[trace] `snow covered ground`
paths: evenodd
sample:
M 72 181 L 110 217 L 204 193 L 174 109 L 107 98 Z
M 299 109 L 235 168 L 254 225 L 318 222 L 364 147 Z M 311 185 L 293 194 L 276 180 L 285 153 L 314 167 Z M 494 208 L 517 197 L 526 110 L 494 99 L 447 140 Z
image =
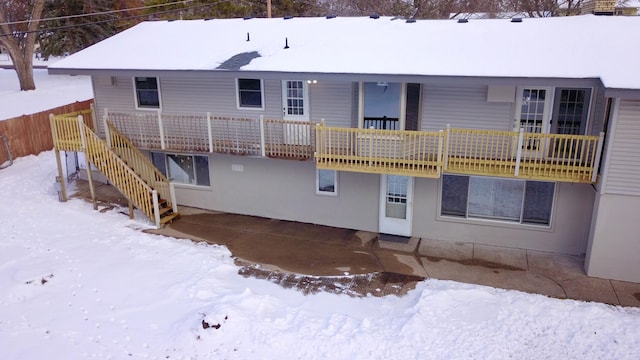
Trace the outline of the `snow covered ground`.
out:
M 27 114 L 35 113 L 77 101 L 92 99 L 93 93 L 89 76 L 69 76 L 63 75 L 49 76 L 46 69 L 34 69 L 34 78 L 36 85 L 36 91 L 20 91 L 19 83 L 15 70 L 0 68 L 0 121 Z M 0 56 L 0 65 L 11 65 L 7 54 L 3 53 Z M 48 62 L 36 61 L 37 65 L 46 65 Z
M 163 359 L 290 359 L 311 358 L 358 359 L 640 359 L 640 309 L 615 307 L 596 303 L 552 299 L 542 296 L 446 281 L 426 280 L 404 297 L 360 298 L 324 293 L 306 296 L 295 290 L 282 288 L 270 282 L 239 276 L 228 249 L 142 233 L 139 229 L 148 226 L 114 210 L 103 213 L 94 211 L 89 203 L 78 200 L 59 203 L 53 185 L 56 168 L 53 152 L 18 159 L 10 168 L 0 171 L 0 220 L 0 347 L 3 359 L 77 359 L 88 358 L 111 359 L 138 358 Z
M 266 281 L 241 277 L 228 249 L 142 233 L 140 229 L 150 225 L 121 214 L 117 209 L 100 213 L 80 199 L 59 203 L 53 185 L 57 167 L 52 151 L 15 160 L 14 165 L 0 172 L 0 359 L 298 359 L 302 358 L 361 359 L 640 359 L 640 309 L 615 307 L 597 303 L 552 299 L 542 296 L 446 281 L 426 280 L 404 297 L 358 298 L 324 293 L 308 295 Z M 52 88 L 33 92 L 58 101 L 54 106 L 91 97 L 90 90 L 68 101 L 62 89 L 73 78 L 44 76 Z M 1 109 L 21 113 L 32 111 L 29 104 L 13 100 L 3 92 L 0 96 Z

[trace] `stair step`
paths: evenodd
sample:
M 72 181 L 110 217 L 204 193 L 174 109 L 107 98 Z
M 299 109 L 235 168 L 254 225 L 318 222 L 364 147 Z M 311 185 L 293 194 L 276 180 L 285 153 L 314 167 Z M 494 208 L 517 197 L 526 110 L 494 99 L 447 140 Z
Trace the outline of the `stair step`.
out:
M 179 218 L 180 214 L 178 213 L 172 213 L 172 214 L 165 216 L 160 219 L 160 223 L 163 225 L 164 225 L 173 221 L 174 219 Z
M 165 214 L 171 211 L 173 209 L 170 207 L 162 207 L 164 208 L 160 208 L 159 213 L 161 217 Z

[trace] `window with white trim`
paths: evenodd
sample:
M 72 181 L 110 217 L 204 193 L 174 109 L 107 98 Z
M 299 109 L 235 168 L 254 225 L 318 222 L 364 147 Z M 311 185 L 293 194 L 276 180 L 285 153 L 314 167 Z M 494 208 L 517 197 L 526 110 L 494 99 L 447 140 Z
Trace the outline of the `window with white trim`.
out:
M 263 81 L 260 79 L 237 79 L 236 86 L 237 84 L 237 96 L 238 108 L 259 109 L 264 109 Z
M 337 170 L 317 169 L 316 172 L 316 194 L 323 195 L 328 195 L 337 196 Z
M 470 219 L 488 219 L 525 224 L 543 225 L 547 226 L 551 224 L 552 209 L 555 190 L 555 183 L 549 182 L 487 177 L 452 175 L 444 175 L 442 179 L 440 215 Z
M 183 184 L 203 186 L 210 186 L 209 165 L 208 156 L 176 154 L 168 154 L 152 152 L 152 160 L 154 165 L 172 182 Z
M 134 85 L 136 97 L 136 104 L 137 108 L 144 109 L 160 109 L 160 93 L 158 85 L 158 79 L 155 77 L 134 77 Z

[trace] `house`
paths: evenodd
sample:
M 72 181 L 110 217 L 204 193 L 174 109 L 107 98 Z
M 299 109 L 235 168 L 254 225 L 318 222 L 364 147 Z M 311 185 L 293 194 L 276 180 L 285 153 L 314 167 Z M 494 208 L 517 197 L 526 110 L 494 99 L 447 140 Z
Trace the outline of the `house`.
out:
M 636 0 L 588 0 L 583 3 L 581 9 L 581 14 L 591 14 L 614 15 L 634 16 L 637 15 L 640 8 L 640 1 Z
M 640 282 L 640 74 L 637 69 L 640 48 L 630 45 L 628 37 L 640 32 L 640 18 L 585 15 L 559 18 L 468 20 L 405 20 L 382 17 L 342 18 L 227 19 L 145 22 L 49 66 L 50 74 L 91 75 L 96 105 L 94 129 L 107 145 L 95 140 L 82 146 L 61 135 L 55 148 L 74 151 L 98 147 L 92 162 L 105 163 L 110 148 L 119 155 L 110 161 L 135 168 L 153 162 L 152 180 L 136 180 L 146 192 L 161 186 L 153 203 L 171 198 L 170 203 L 222 211 L 453 242 L 469 242 L 585 256 L 585 269 L 590 276 Z M 123 143 L 141 150 L 143 159 L 118 161 L 132 152 Z M 151 218 L 164 210 L 147 210 Z

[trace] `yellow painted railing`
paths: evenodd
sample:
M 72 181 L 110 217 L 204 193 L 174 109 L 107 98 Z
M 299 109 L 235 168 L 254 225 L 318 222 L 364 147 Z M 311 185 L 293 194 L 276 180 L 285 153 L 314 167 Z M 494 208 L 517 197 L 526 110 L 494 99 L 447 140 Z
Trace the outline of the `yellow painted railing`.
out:
M 137 208 L 159 227 L 160 217 L 158 192 L 149 185 L 137 174 L 102 140 L 84 123 L 82 116 L 72 117 L 62 115 L 50 117 L 52 133 L 55 149 L 66 151 L 85 152 L 88 161 L 107 177 L 114 186 Z
M 454 173 L 546 180 L 554 180 L 566 182 L 581 182 L 590 183 L 596 181 L 597 169 L 602 143 L 602 136 L 569 135 L 542 133 L 532 133 L 504 131 L 446 128 L 446 136 L 448 145 L 444 171 Z
M 50 118 L 51 132 L 53 136 L 53 146 L 57 149 L 63 151 L 83 151 L 82 138 L 78 124 L 78 115 L 90 114 L 92 110 L 85 110 L 73 113 L 70 115 L 54 115 Z M 89 119 L 83 116 L 82 120 L 85 125 L 86 123 L 84 119 Z
M 176 204 L 174 193 L 171 189 L 170 181 L 157 169 L 153 163 L 132 144 L 130 140 L 114 127 L 112 123 L 106 121 L 106 129 L 108 130 L 107 143 L 110 149 L 114 152 L 139 176 L 152 188 L 156 190 L 161 198 L 167 201 L 169 206 L 173 207 L 175 213 L 177 210 L 174 205 Z
M 428 132 L 364 129 L 327 127 L 319 123 L 315 128 L 316 136 L 316 167 L 323 169 L 330 169 L 371 173 L 379 173 L 412 176 L 435 178 L 439 177 L 443 164 L 444 132 Z
M 426 177 L 439 177 L 441 172 L 572 182 L 592 183 L 596 181 L 604 134 L 593 136 L 530 133 L 506 131 L 448 128 L 439 132 L 379 130 L 327 127 L 319 124 L 316 128 L 316 163 L 318 168 L 339 170 Z

